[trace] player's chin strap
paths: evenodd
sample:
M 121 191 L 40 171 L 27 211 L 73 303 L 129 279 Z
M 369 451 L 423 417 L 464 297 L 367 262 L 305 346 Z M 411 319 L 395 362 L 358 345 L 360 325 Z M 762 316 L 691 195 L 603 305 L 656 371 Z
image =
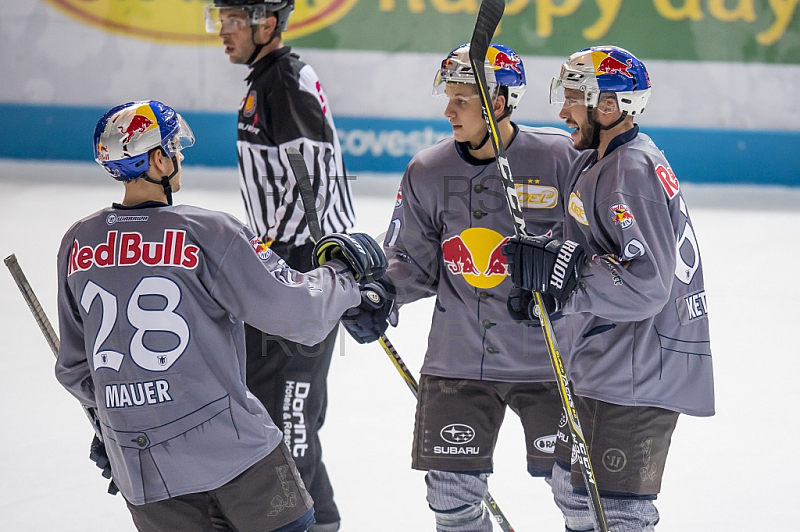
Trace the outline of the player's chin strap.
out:
M 487 132 L 481 142 L 476 146 L 472 146 L 472 143 L 467 143 L 470 150 L 476 151 L 482 148 L 490 138 L 490 130 L 491 129 L 487 128 Z M 511 115 L 511 110 L 508 106 L 500 116 L 496 118 L 496 122 L 499 124 L 502 120 Z
M 587 109 L 588 121 L 591 126 L 593 131 L 592 140 L 590 147 L 590 149 L 598 149 L 600 141 L 599 136 L 601 130 L 609 130 L 615 127 L 623 121 L 628 115 L 627 111 L 623 111 L 620 117 L 610 125 L 604 126 L 594 120 L 593 113 L 594 107 L 588 104 Z
M 168 205 L 173 205 L 172 196 L 171 180 L 178 172 L 178 167 L 177 154 L 171 158 L 173 165 L 173 171 L 168 175 L 163 176 L 160 180 L 151 178 L 146 172 L 143 177 L 147 181 L 156 184 L 160 184 L 164 190 Z

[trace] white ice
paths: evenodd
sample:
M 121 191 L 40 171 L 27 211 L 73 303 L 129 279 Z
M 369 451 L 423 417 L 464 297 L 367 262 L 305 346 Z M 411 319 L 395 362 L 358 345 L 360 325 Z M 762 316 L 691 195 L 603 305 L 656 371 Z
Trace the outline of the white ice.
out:
M 660 532 L 692 531 L 799 530 L 798 517 L 794 514 L 800 473 L 797 456 L 797 388 L 800 358 L 791 330 L 800 326 L 800 283 L 796 272 L 800 231 L 800 189 L 683 185 L 704 260 L 715 366 L 717 415 L 710 418 L 681 417 L 674 436 L 657 505 L 661 513 Z M 87 457 L 92 432 L 77 402 L 60 387 L 53 375 L 54 358 L 8 272 L 0 272 L 2 359 L 0 378 L 0 530 L 53 531 L 135 530 L 122 499 L 105 494 L 107 482 Z M 329 378 L 330 407 L 322 436 L 325 458 L 343 518 L 342 532 L 380 531 L 385 532 L 434 531 L 433 517 L 425 501 L 424 474 L 409 468 L 415 400 L 382 350 L 376 344 L 361 346 L 342 333 Z M 51 321 L 56 322 L 55 256 L 59 240 L 71 223 L 121 198 L 121 188 L 93 164 L 26 164 L 0 160 L 0 252 L 4 258 L 14 252 Z M 527 476 L 522 432 L 517 417 L 509 411 L 495 452 L 495 474 L 490 477 L 490 491 L 517 532 L 564 529 L 545 482 Z M 214 171 L 186 166 L 177 201 L 228 211 L 243 220 L 244 213 L 234 170 Z M 366 176 L 354 181 L 359 230 L 377 235 L 386 230 L 399 177 Z M 399 327 L 386 332 L 411 370 L 417 373 L 424 355 L 432 301 L 403 308 Z

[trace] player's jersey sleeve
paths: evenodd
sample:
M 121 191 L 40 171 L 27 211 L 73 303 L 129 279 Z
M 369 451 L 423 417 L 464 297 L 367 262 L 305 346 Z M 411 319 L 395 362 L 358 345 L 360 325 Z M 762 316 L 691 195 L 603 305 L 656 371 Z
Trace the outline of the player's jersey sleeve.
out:
M 56 367 L 57 378 L 65 388 L 83 404 L 95 408 L 96 404 L 94 385 L 84 343 L 83 324 L 78 304 L 67 284 L 68 261 L 70 254 L 70 249 L 74 240 L 74 230 L 80 222 L 64 235 L 57 257 L 58 279 L 57 301 L 60 343 Z
M 387 274 L 397 287 L 397 300 L 400 305 L 437 294 L 441 256 L 440 231 L 436 226 L 431 214 L 439 208 L 428 204 L 438 201 L 432 187 L 424 188 L 425 178 L 441 179 L 439 176 L 424 176 L 424 166 L 412 161 L 408 166 L 402 178 L 393 214 L 384 243 L 384 247 L 389 264 Z
M 349 272 L 337 273 L 346 270 L 343 264 L 333 261 L 307 273 L 301 273 L 290 268 L 285 261 L 267 247 L 245 227 L 241 227 L 222 256 L 210 292 L 231 314 L 265 332 L 307 345 L 313 345 L 322 341 L 337 324 L 344 310 L 360 304 L 360 293 L 354 278 Z
M 569 302 L 568 312 L 588 312 L 611 321 L 637 322 L 659 314 L 669 300 L 676 261 L 674 232 L 668 207 L 663 193 L 653 188 L 647 167 L 643 164 L 624 165 L 618 164 L 614 167 L 605 167 L 597 181 L 596 197 L 593 215 L 589 220 L 593 239 L 602 249 L 587 249 L 588 261 L 583 273 L 581 289 Z

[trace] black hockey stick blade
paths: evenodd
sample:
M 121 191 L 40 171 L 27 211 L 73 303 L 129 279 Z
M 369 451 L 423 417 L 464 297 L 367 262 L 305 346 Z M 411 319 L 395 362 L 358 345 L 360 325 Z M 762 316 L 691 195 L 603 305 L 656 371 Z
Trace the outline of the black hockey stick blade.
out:
M 485 63 L 489 44 L 502 17 L 505 5 L 504 0 L 484 0 L 481 4 L 470 44 L 470 61 L 481 101 L 484 115 L 486 121 L 496 158 L 497 163 L 506 192 L 508 208 L 512 217 L 517 235 L 525 234 L 525 225 L 515 187 L 496 118 L 493 112 L 492 100 L 485 71 Z
M 4 262 L 18 287 L 33 316 L 56 358 L 58 357 L 58 351 L 60 347 L 60 341 L 30 284 L 21 268 L 14 253 L 4 259 Z M 102 441 L 103 437 L 99 427 L 99 422 L 96 414 L 93 409 L 85 405 L 82 405 L 85 413 L 89 419 L 99 439 Z
M 518 236 L 526 234 L 525 224 L 497 122 L 492 109 L 492 101 L 484 66 L 489 44 L 502 17 L 505 5 L 504 0 L 483 0 L 479 11 L 470 45 L 470 60 L 493 147 L 496 157 L 496 161 L 506 193 L 507 204 Z M 550 357 L 562 404 L 569 422 L 571 434 L 579 453 L 581 473 L 588 492 L 592 514 L 600 532 L 607 532 L 607 526 L 586 444 L 572 397 L 570 385 L 563 364 L 549 315 L 546 310 L 540 293 L 533 293 L 540 310 L 540 321 Z
M 296 179 L 300 192 L 301 199 L 303 204 L 304 213 L 311 237 L 314 242 L 318 241 L 323 235 L 318 216 L 316 205 L 316 195 L 314 194 L 312 180 L 304 159 L 300 151 L 292 147 L 286 149 L 287 157 Z

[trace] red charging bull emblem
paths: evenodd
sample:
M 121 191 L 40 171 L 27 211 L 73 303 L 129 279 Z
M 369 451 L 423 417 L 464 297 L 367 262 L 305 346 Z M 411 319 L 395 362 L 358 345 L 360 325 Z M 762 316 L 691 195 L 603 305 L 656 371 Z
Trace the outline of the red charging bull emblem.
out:
M 259 258 L 262 260 L 267 260 L 271 256 L 272 252 L 268 244 L 264 243 L 261 239 L 257 237 L 253 237 L 250 242 Z
M 628 206 L 622 203 L 611 205 L 610 209 L 615 225 L 619 225 L 624 230 L 634 225 L 635 219 Z
M 521 59 L 516 54 L 503 52 L 492 47 L 487 52 L 487 58 L 495 71 L 506 68 L 511 69 L 520 74 L 522 74 L 521 66 Z
M 442 242 L 442 259 L 450 273 L 454 275 L 461 275 L 469 284 L 478 288 L 492 288 L 500 284 L 508 276 L 508 270 L 506 258 L 502 253 L 502 246 L 508 241 L 508 237 L 504 237 L 495 231 L 485 228 L 469 228 L 460 234 L 453 236 Z
M 117 126 L 120 132 L 126 135 L 121 144 L 128 144 L 132 139 L 134 135 L 143 133 L 152 127 L 155 123 L 153 120 L 141 114 L 136 114 L 127 126 L 128 127 Z
M 595 67 L 596 75 L 613 74 L 620 74 L 630 78 L 635 77 L 627 70 L 632 67 L 632 59 L 627 59 L 625 63 L 624 63 L 605 53 L 601 52 L 592 52 L 592 56 Z

